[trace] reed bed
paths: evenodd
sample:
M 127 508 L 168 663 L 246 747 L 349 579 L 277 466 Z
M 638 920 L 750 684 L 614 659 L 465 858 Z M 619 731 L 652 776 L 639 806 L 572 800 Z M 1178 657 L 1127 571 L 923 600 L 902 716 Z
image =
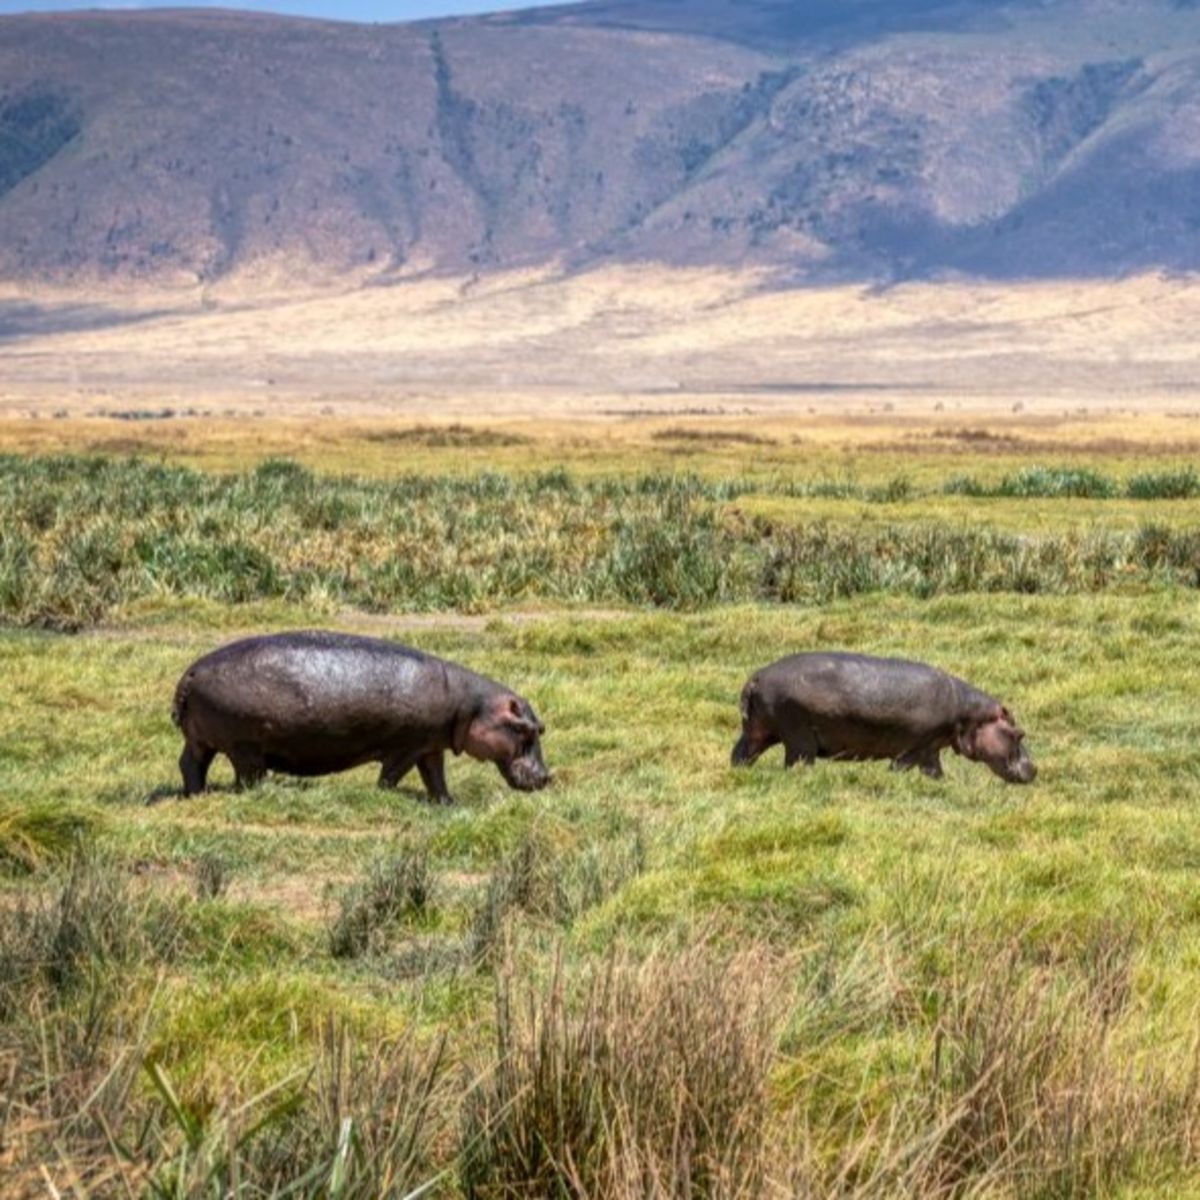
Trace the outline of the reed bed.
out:
M 405 477 L 391 481 L 318 476 L 291 462 L 274 459 L 243 475 L 218 476 L 136 460 L 0 459 L 0 620 L 12 625 L 75 629 L 104 621 L 134 602 L 189 597 L 229 604 L 275 599 L 321 611 L 347 607 L 367 612 L 470 610 L 527 602 L 631 605 L 686 610 L 733 602 L 821 603 L 840 596 L 884 592 L 921 596 L 963 592 L 1088 593 L 1123 586 L 1200 586 L 1200 533 L 1147 521 L 1133 531 L 1100 529 L 1024 535 L 915 519 L 868 530 L 814 523 L 781 530 L 764 520 L 730 517 L 726 502 L 765 486 L 746 480 L 708 481 L 689 476 L 577 479 L 559 470 L 535 476 Z M 773 484 L 777 495 L 849 496 L 857 485 L 826 480 Z M 910 498 L 910 487 L 901 479 L 857 492 L 861 499 L 894 504 Z

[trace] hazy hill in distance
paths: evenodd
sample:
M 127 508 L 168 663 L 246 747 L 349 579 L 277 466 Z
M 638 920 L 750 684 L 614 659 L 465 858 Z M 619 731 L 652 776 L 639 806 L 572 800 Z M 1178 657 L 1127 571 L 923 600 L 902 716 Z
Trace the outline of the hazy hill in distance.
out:
M 211 11 L 106 12 L 0 18 L 0 282 L 184 284 L 236 279 L 265 286 L 496 270 L 555 262 L 577 269 L 612 260 L 774 267 L 782 280 L 891 280 L 963 273 L 990 278 L 1110 276 L 1147 269 L 1200 268 L 1200 4 L 1193 0 L 596 0 L 576 6 L 410 25 L 360 26 Z

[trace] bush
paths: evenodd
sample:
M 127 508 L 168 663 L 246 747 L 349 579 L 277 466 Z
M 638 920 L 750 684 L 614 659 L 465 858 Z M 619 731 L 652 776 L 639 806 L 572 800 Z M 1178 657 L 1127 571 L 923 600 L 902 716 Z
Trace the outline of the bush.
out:
M 1108 499 L 1117 494 L 1117 485 L 1110 479 L 1093 470 L 1085 468 L 1053 468 L 1036 466 L 1024 469 L 1002 481 L 999 494 L 1007 496 L 1056 498 L 1060 497 Z
M 997 484 L 988 485 L 971 476 L 956 476 L 947 481 L 943 487 L 944 493 L 983 497 L 1050 498 L 1088 498 L 1107 499 L 1117 496 L 1120 490 L 1114 481 L 1089 468 L 1031 466 L 1001 479 Z

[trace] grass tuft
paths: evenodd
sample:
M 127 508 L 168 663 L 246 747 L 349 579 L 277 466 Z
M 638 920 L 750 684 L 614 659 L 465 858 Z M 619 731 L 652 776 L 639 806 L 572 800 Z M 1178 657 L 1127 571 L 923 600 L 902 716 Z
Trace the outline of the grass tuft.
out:
M 0 925 L 0 1011 L 7 1013 L 62 1003 L 89 980 L 168 957 L 174 949 L 178 927 L 169 905 L 162 904 L 153 896 L 135 893 L 128 872 L 108 857 L 83 844 L 77 845 L 65 873 L 52 889 L 22 897 Z
M 394 929 L 407 918 L 423 916 L 430 908 L 434 882 L 428 859 L 424 853 L 406 851 L 383 858 L 371 864 L 364 879 L 347 890 L 340 898 L 339 909 L 329 928 L 330 953 L 336 958 L 354 958 L 382 950 Z
M 520 1195 L 629 1196 L 761 1195 L 767 1164 L 764 1149 L 770 1109 L 769 1073 L 781 1024 L 781 992 L 775 967 L 755 951 L 728 960 L 697 948 L 681 956 L 655 956 L 641 963 L 614 957 L 584 978 L 581 998 L 573 1005 L 561 961 L 546 986 L 532 989 L 518 982 L 512 966 L 503 967 L 497 978 L 495 1057 L 481 1068 L 481 1082 L 466 1096 L 460 1180 L 467 1197 L 514 1197 Z
M 12 874 L 29 874 L 49 864 L 65 859 L 82 839 L 94 833 L 98 822 L 94 817 L 79 810 L 48 802 L 32 805 L 0 801 L 0 870 Z
M 474 912 L 466 938 L 466 959 L 477 964 L 494 963 L 508 919 L 517 912 L 541 921 L 567 926 L 614 894 L 645 869 L 645 848 L 640 834 L 603 844 L 591 843 L 579 848 L 558 848 L 534 830 L 493 873 Z
M 1110 499 L 1119 494 L 1118 486 L 1113 480 L 1090 468 L 1031 466 L 1003 478 L 995 485 L 983 485 L 975 477 L 961 476 L 948 480 L 943 490 L 948 494 L 1029 498 L 1083 498 Z
M 208 851 L 199 856 L 195 864 L 195 887 L 197 899 L 210 900 L 220 898 L 227 890 L 230 880 L 230 863 L 226 856 L 214 851 Z

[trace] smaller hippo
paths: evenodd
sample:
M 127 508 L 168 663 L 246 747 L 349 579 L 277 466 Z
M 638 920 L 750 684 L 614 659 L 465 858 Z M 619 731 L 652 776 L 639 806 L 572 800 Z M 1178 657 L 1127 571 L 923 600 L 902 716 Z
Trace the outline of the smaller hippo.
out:
M 448 750 L 495 763 L 508 785 L 523 791 L 539 790 L 551 781 L 538 740 L 545 729 L 529 703 L 510 689 L 456 664 L 389 641 L 335 633 L 297 632 L 239 640 L 199 659 L 188 668 L 177 685 L 171 716 L 186 740 L 180 763 L 185 796 L 204 791 L 210 762 L 221 752 L 232 762 L 239 787 L 254 784 L 269 770 L 300 776 L 323 776 L 375 761 L 381 764 L 380 786 L 393 787 L 416 766 L 431 802 L 452 803 L 444 775 L 444 753 Z
M 1002 703 L 962 680 L 922 663 L 847 653 L 829 652 L 791 655 L 759 671 L 746 683 L 741 696 L 742 734 L 732 752 L 732 765 L 750 765 L 771 745 L 784 744 L 786 768 L 801 760 L 810 766 L 818 758 L 850 760 L 890 759 L 896 771 L 918 766 L 928 778 L 942 778 L 940 752 L 947 747 L 973 761 L 982 762 L 1006 782 L 1028 784 L 1036 777 L 1036 769 L 1023 744 L 1024 734 Z

